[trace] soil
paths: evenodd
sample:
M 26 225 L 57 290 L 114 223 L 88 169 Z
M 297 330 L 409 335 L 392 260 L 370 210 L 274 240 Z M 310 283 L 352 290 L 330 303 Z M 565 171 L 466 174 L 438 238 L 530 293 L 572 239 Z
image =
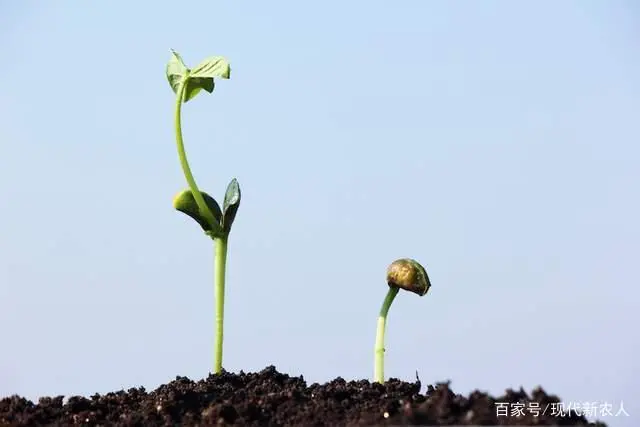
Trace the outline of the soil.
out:
M 560 399 L 538 388 L 528 394 L 523 390 L 506 390 L 505 395 L 494 397 L 477 390 L 468 396 L 456 395 L 450 388 L 450 383 L 439 383 L 434 386 L 427 386 L 424 394 L 420 394 L 422 386 L 418 378 L 415 384 L 391 379 L 384 385 L 362 381 L 348 381 L 338 378 L 328 383 L 307 385 L 302 377 L 289 377 L 271 366 L 258 373 L 221 373 L 196 382 L 184 377 L 179 377 L 151 392 L 138 388 L 87 397 L 71 397 L 65 401 L 64 396 L 40 398 L 37 404 L 18 396 L 0 399 L 0 426 L 62 426 L 72 425 L 95 426 L 197 426 L 224 425 L 271 426 L 446 425 L 587 425 L 606 427 L 605 423 L 590 423 L 579 413 L 560 413 Z

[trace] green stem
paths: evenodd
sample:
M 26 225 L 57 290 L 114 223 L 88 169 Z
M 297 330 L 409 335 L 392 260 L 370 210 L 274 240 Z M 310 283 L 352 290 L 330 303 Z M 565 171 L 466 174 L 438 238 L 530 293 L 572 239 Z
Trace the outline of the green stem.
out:
M 206 204 L 204 199 L 198 188 L 189 166 L 185 150 L 181 126 L 181 109 L 183 102 L 185 92 L 189 78 L 188 71 L 182 81 L 177 91 L 177 95 L 175 111 L 175 134 L 178 152 L 179 157 L 183 172 L 200 211 L 211 224 L 217 223 L 212 213 Z
M 222 369 L 224 316 L 225 277 L 227 252 L 227 237 L 220 237 L 215 239 L 215 304 L 216 308 L 215 321 L 215 347 L 214 374 L 219 374 Z
M 380 310 L 377 325 L 376 339 L 374 353 L 374 381 L 383 384 L 384 382 L 384 357 L 385 349 L 384 347 L 386 323 L 388 312 L 391 305 L 399 291 L 399 288 L 391 285 Z

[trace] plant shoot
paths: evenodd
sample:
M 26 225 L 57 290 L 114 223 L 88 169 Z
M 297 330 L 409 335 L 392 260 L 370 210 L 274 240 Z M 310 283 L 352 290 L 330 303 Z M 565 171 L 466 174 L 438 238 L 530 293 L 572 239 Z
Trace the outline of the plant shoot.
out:
M 400 289 L 402 289 L 422 296 L 426 294 L 431 286 L 430 280 L 424 267 L 416 261 L 412 259 L 405 258 L 394 261 L 387 269 L 387 281 L 389 289 L 381 308 L 377 323 L 377 329 L 374 353 L 374 381 L 380 383 L 384 383 L 384 361 L 385 349 L 384 344 L 387 318 L 389 309 Z
M 214 283 L 215 289 L 215 332 L 214 373 L 220 373 L 222 369 L 223 346 L 225 281 L 228 239 L 241 199 L 240 187 L 235 177 L 227 186 L 222 210 L 214 198 L 199 189 L 193 176 L 188 162 L 183 139 L 181 118 L 182 112 L 182 105 L 192 99 L 203 90 L 209 93 L 213 92 L 216 78 L 230 79 L 230 65 L 224 57 L 209 57 L 192 69 L 187 68 L 179 54 L 172 50 L 172 55 L 166 67 L 166 77 L 176 97 L 174 114 L 175 136 L 180 164 L 189 188 L 175 195 L 173 202 L 174 208 L 195 220 L 215 244 L 215 257 L 214 261 L 215 271 Z

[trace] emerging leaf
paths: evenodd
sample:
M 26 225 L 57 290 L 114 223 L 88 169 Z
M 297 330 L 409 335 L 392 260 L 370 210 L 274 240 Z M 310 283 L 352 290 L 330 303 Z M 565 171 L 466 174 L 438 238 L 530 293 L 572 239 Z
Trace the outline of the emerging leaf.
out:
M 223 219 L 222 223 L 223 229 L 226 233 L 230 232 L 233 223 L 241 200 L 241 193 L 239 185 L 236 179 L 234 177 L 229 184 L 226 191 L 223 206 Z
M 176 95 L 180 85 L 184 79 L 188 75 L 189 71 L 179 54 L 173 50 L 171 50 L 172 56 L 168 63 L 166 67 L 166 76 L 171 87 Z
M 185 103 L 192 99 L 202 90 L 212 93 L 215 87 L 214 78 L 220 78 L 229 79 L 230 73 L 230 66 L 227 60 L 222 57 L 210 57 L 201 62 L 196 68 L 192 70 L 188 69 L 180 55 L 172 49 L 172 57 L 166 66 L 166 75 L 173 92 L 177 95 L 181 84 L 186 80 L 186 87 L 184 93 L 182 102 Z
M 217 78 L 230 79 L 230 65 L 224 57 L 218 56 L 207 58 L 203 61 L 191 71 L 191 77 L 210 78 Z
M 204 215 L 202 215 L 195 199 L 190 189 L 186 189 L 179 193 L 174 197 L 173 204 L 174 208 L 179 211 L 186 214 L 197 222 L 205 232 L 213 232 L 217 233 L 223 230 L 220 224 L 222 217 L 222 213 L 219 205 L 216 200 L 206 193 L 201 191 L 201 193 L 207 205 L 217 222 L 213 224 L 209 224 Z
M 191 75 L 190 75 L 187 82 L 187 87 L 184 94 L 183 98 L 183 102 L 185 103 L 192 99 L 203 89 L 210 93 L 214 90 L 214 78 L 195 78 Z

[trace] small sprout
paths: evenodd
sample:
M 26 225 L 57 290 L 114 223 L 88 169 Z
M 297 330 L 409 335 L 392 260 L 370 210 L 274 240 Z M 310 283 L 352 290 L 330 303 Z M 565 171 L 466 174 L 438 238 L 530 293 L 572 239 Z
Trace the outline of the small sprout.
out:
M 387 270 L 387 281 L 389 289 L 381 308 L 377 323 L 377 331 L 374 352 L 374 381 L 380 383 L 384 383 L 384 355 L 385 351 L 384 347 L 386 324 L 389 309 L 400 289 L 401 289 L 423 296 L 429 291 L 431 284 L 426 271 L 422 265 L 413 259 L 404 258 L 397 260 L 390 264 Z
M 176 143 L 180 163 L 189 188 L 177 194 L 174 198 L 173 204 L 175 209 L 184 213 L 196 221 L 209 237 L 213 239 L 215 244 L 215 295 L 216 303 L 215 326 L 215 346 L 214 373 L 220 373 L 222 369 L 225 279 L 228 237 L 240 203 L 241 194 L 239 185 L 235 178 L 230 183 L 227 189 L 222 210 L 214 198 L 199 190 L 189 166 L 184 146 L 181 121 L 182 105 L 192 99 L 202 91 L 212 93 L 215 87 L 215 78 L 230 79 L 230 65 L 224 57 L 216 56 L 205 59 L 193 69 L 188 68 L 179 54 L 172 50 L 172 55 L 166 67 L 166 76 L 170 86 L 176 96 L 176 101 L 174 114 Z

